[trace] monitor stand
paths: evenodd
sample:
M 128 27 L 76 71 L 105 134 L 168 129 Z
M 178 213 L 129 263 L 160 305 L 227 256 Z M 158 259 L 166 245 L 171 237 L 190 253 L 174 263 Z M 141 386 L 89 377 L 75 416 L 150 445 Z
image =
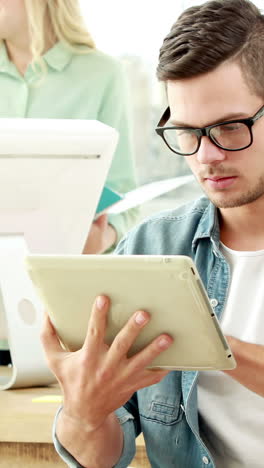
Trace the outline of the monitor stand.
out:
M 43 307 L 34 289 L 25 267 L 25 257 L 28 252 L 23 235 L 19 234 L 0 234 L 0 322 L 6 326 L 6 333 L 12 361 L 12 365 L 0 367 L 0 390 L 15 388 L 38 386 L 45 386 L 55 382 L 56 380 L 46 364 L 45 358 L 40 339 L 40 335 L 43 319 Z

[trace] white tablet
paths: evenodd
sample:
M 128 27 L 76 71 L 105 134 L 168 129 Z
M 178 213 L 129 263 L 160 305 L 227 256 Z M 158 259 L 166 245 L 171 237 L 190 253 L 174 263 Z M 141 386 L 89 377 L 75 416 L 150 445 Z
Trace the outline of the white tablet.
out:
M 116 335 L 135 311 L 141 309 L 147 310 L 151 316 L 151 320 L 141 332 L 130 351 L 131 355 L 139 351 L 161 333 L 169 333 L 174 339 L 174 343 L 154 360 L 150 367 L 162 367 L 170 369 L 189 370 L 230 369 L 235 368 L 235 360 L 224 336 L 211 306 L 195 265 L 189 257 L 183 256 L 117 256 L 113 255 L 45 256 L 29 255 L 27 259 L 28 271 L 48 312 L 60 338 L 65 348 L 73 351 L 79 349 L 84 341 L 92 305 L 97 295 L 108 295 L 111 300 L 106 337 L 106 343 L 110 345 Z

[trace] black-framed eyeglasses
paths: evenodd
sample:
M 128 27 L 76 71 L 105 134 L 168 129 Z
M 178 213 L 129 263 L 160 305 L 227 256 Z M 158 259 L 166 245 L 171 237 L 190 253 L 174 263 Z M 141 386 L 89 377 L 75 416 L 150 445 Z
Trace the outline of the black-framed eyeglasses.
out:
M 160 135 L 170 150 L 177 154 L 184 156 L 189 156 L 195 154 L 199 149 L 202 137 L 207 136 L 213 144 L 222 149 L 229 151 L 239 151 L 247 148 L 253 143 L 253 137 L 252 128 L 255 122 L 264 115 L 264 106 L 262 106 L 254 116 L 248 118 L 232 120 L 218 123 L 201 128 L 195 128 L 179 126 L 165 126 L 170 118 L 170 107 L 167 108 L 161 118 L 156 129 L 157 134 Z

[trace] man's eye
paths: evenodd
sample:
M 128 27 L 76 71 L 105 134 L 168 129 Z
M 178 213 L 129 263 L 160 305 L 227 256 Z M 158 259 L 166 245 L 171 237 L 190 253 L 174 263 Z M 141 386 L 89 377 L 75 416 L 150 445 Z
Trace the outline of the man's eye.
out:
M 176 132 L 178 137 L 193 137 L 194 133 L 191 130 L 187 129 L 177 129 Z
M 231 124 L 225 125 L 217 127 L 216 127 L 220 133 L 224 133 L 233 132 L 241 130 L 244 126 L 243 124 L 239 123 L 233 123 Z

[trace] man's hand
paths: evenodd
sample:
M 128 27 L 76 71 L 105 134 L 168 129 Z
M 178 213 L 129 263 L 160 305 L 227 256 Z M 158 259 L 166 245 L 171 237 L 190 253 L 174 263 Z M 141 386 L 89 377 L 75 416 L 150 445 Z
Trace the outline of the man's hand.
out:
M 242 341 L 228 335 L 227 339 L 231 349 L 237 362 L 237 366 L 235 370 L 223 371 L 239 382 L 250 390 L 264 397 L 264 346 L 262 345 L 254 344 Z
M 64 399 L 64 404 L 57 430 L 57 436 L 64 447 L 84 466 L 106 466 L 113 466 L 119 458 L 122 448 L 120 441 L 120 428 L 113 414 L 114 410 L 121 406 L 128 401 L 134 392 L 141 388 L 157 383 L 168 374 L 168 371 L 160 370 L 152 371 L 146 368 L 162 351 L 168 348 L 173 341 L 171 337 L 165 334 L 159 336 L 141 352 L 129 358 L 127 356 L 128 351 L 142 329 L 151 318 L 146 311 L 137 311 L 115 338 L 111 346 L 107 346 L 104 342 L 109 304 L 109 298 L 101 296 L 95 301 L 89 323 L 86 338 L 82 348 L 75 352 L 66 352 L 61 346 L 55 331 L 47 317 L 42 335 L 42 339 L 49 365 L 60 383 Z
M 83 250 L 83 254 L 100 254 L 104 252 L 109 248 L 116 243 L 117 235 L 115 230 L 112 225 L 108 224 L 108 218 L 106 214 L 100 216 L 93 222 L 90 230 Z

